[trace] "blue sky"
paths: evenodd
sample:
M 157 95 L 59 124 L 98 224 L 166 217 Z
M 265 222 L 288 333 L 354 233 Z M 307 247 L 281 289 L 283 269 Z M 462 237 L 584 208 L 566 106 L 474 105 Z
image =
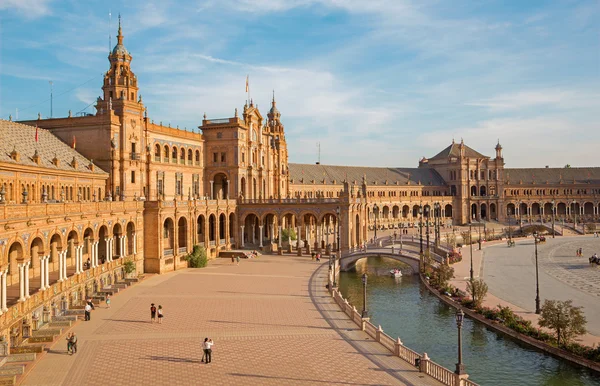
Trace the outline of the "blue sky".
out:
M 456 139 L 492 157 L 497 139 L 502 142 L 507 167 L 600 166 L 600 1 L 584 1 L 342 0 L 217 0 L 199 1 L 139 0 L 94 2 L 38 0 L 0 0 L 0 117 L 26 119 L 50 115 L 49 80 L 54 82 L 54 117 L 84 110 L 100 95 L 102 75 L 108 68 L 109 33 L 116 44 L 117 16 L 121 12 L 126 46 L 133 56 L 132 67 L 138 77 L 141 93 L 152 120 L 191 129 L 200 125 L 204 111 L 210 119 L 232 116 L 236 107 L 241 110 L 245 100 L 245 76 L 250 73 L 251 96 L 266 116 L 273 88 L 285 126 L 291 162 L 316 162 L 318 141 L 321 145 L 321 163 L 330 164 L 416 167 L 421 156 L 432 156 Z M 109 31 L 109 10 L 112 14 L 112 27 Z

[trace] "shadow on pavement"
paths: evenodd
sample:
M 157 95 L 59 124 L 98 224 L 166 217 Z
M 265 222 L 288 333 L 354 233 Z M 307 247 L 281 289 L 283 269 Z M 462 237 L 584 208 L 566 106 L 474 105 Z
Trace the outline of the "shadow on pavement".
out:
M 139 358 L 141 359 L 172 362 L 185 363 L 195 363 L 197 364 L 202 363 L 201 361 L 192 359 L 175 357 L 161 356 L 150 356 L 143 358 Z
M 229 375 L 241 377 L 246 377 L 262 379 L 278 379 L 285 380 L 306 382 L 331 384 L 331 381 L 327 380 L 322 380 L 302 378 L 284 377 L 253 374 L 229 373 Z M 369 386 L 373 384 L 356 383 L 352 382 L 336 381 L 335 384 L 346 385 L 350 385 Z

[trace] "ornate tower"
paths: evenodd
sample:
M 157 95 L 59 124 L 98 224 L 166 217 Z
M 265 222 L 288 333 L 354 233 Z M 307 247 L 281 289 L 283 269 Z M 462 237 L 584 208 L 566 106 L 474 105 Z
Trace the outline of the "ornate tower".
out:
M 289 181 L 288 158 L 287 146 L 284 131 L 284 127 L 280 120 L 281 115 L 276 106 L 275 98 L 273 93 L 272 106 L 267 115 L 268 119 L 267 124 L 267 128 L 271 137 L 271 144 L 273 159 L 273 191 L 276 197 L 281 198 L 285 198 L 289 193 Z

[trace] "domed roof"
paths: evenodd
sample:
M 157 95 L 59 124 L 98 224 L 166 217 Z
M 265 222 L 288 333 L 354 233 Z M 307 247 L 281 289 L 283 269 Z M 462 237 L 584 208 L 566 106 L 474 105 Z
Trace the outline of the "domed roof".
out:
M 112 52 L 113 55 L 129 55 L 128 51 L 127 50 L 123 44 L 117 44 L 114 48 Z

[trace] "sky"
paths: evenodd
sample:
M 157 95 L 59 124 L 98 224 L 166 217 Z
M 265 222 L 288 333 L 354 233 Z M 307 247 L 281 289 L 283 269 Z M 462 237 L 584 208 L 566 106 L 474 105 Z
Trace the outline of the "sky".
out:
M 108 70 L 109 34 L 115 46 L 118 15 L 122 17 L 124 44 L 133 57 L 132 66 L 151 120 L 197 131 L 205 112 L 209 118 L 233 117 L 235 108 L 241 111 L 247 98 L 244 81 L 249 74 L 250 95 L 265 117 L 274 91 L 285 128 L 290 163 L 316 163 L 319 143 L 322 164 L 417 167 L 420 157 L 432 157 L 452 142 L 464 139 L 465 144 L 492 158 L 499 139 L 507 167 L 600 166 L 600 1 L 476 0 L 210 0 L 202 1 L 132 0 L 83 2 L 78 0 L 0 0 L 0 119 L 24 120 L 50 116 L 50 80 L 53 88 L 53 117 L 68 116 L 68 111 L 94 113 L 93 103 L 101 93 L 103 73 Z

